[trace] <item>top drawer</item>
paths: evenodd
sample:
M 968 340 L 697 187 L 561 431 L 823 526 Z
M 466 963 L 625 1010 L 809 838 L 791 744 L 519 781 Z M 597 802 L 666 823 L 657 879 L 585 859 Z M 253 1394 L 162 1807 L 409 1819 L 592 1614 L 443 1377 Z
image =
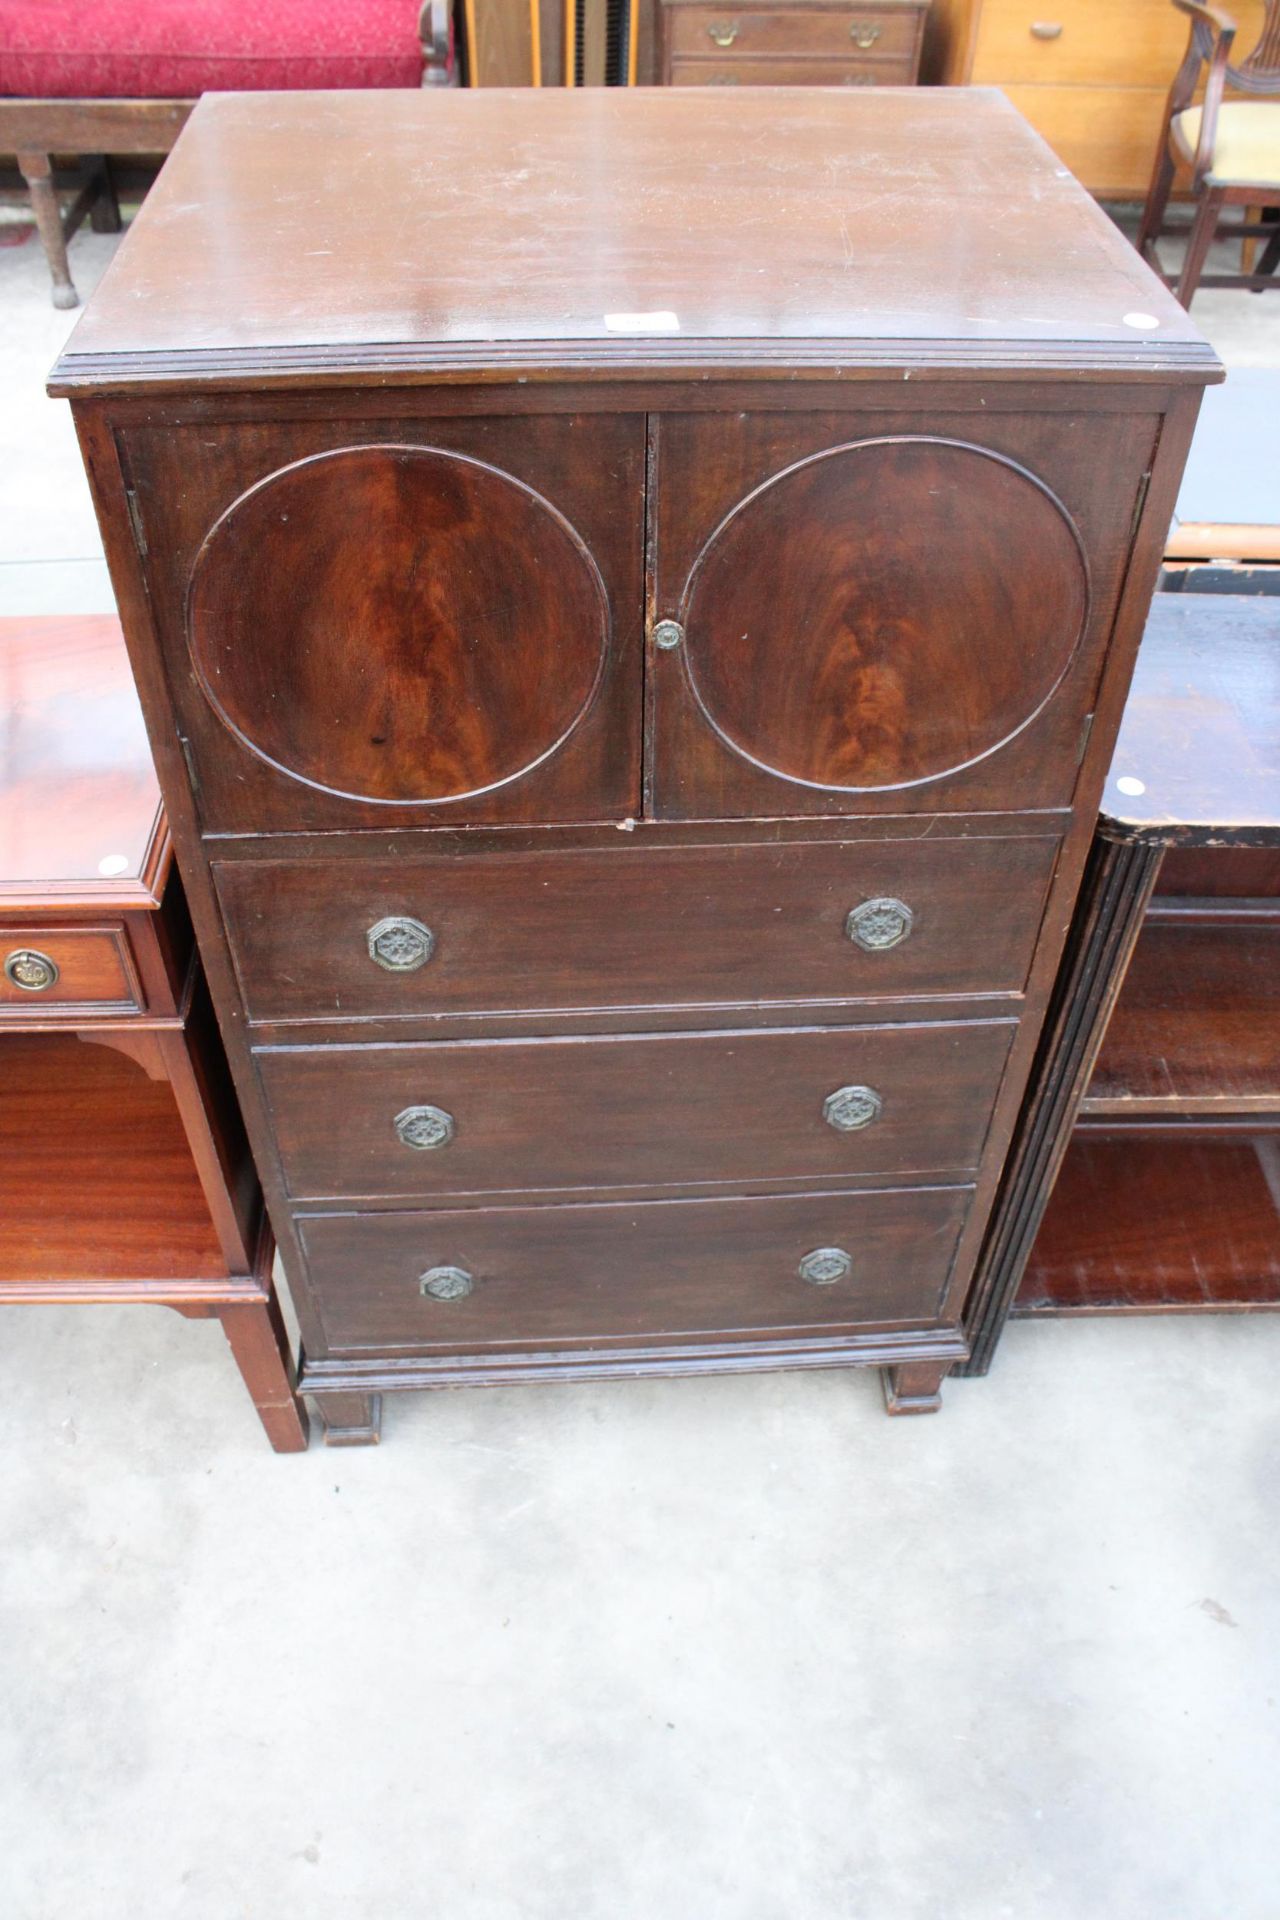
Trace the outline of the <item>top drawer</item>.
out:
M 672 7 L 667 14 L 668 43 L 674 55 L 704 55 L 710 58 L 774 54 L 811 55 L 847 59 L 851 53 L 896 57 L 913 52 L 919 16 L 914 8 L 896 9 L 865 7 L 751 9 L 731 7 Z
M 603 851 L 418 859 L 215 863 L 213 870 L 249 1017 L 259 1022 L 492 1012 L 759 1004 L 1021 991 L 1059 844 L 1055 836 L 975 840 L 897 840 L 664 848 L 627 841 Z
M 983 0 L 971 79 L 973 84 L 1021 83 L 1025 84 L 1143 86 L 1166 87 L 1179 63 L 1187 41 L 1187 21 L 1168 0 L 1131 0 L 1121 9 L 1111 0 Z

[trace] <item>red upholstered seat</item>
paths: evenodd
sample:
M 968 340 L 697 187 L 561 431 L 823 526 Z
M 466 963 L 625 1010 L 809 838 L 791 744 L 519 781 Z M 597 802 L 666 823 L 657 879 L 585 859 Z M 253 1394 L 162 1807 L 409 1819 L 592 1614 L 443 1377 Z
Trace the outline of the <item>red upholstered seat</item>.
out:
M 209 90 L 417 87 L 422 79 L 422 58 L 417 35 L 418 0 L 0 0 L 0 94 L 45 97 L 190 97 Z

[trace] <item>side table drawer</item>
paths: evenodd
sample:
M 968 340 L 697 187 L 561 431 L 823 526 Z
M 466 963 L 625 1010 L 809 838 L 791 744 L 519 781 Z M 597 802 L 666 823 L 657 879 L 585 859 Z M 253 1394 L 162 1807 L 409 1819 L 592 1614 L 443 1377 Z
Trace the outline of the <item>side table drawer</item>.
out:
M 863 55 L 911 57 L 918 30 L 918 13 L 913 9 L 781 7 L 776 10 L 711 6 L 691 7 L 678 6 L 667 9 L 667 32 L 672 53 L 677 56 L 822 56 L 836 60 Z
M 145 1000 L 122 923 L 89 926 L 53 926 L 17 921 L 0 923 L 0 1018 L 15 1014 L 37 1019 L 48 1011 L 70 1014 L 84 1008 L 117 1011 L 141 1011 Z
M 711 1335 L 723 1340 L 766 1330 L 801 1336 L 825 1329 L 937 1324 L 971 1197 L 968 1186 L 718 1201 L 664 1201 L 431 1212 L 351 1213 L 305 1217 L 298 1221 L 315 1303 L 332 1353 L 367 1349 L 472 1350 L 532 1343 L 592 1344 Z
M 276 1126 L 287 1186 L 296 1197 L 436 1195 L 789 1181 L 971 1169 L 977 1165 L 1016 1022 L 1008 1020 L 921 1025 L 549 1040 L 263 1049 L 255 1055 Z
M 900 86 L 913 84 L 914 64 L 910 59 L 860 60 L 854 56 L 830 61 L 779 56 L 766 58 L 706 59 L 672 59 L 669 84 L 678 86 L 736 85 L 811 86 Z
M 762 1004 L 1022 992 L 1060 842 L 1049 834 L 1018 838 L 841 841 L 654 848 L 649 846 L 544 854 L 485 854 L 467 858 L 220 862 L 213 869 L 249 1017 L 258 1022 L 495 1012 Z

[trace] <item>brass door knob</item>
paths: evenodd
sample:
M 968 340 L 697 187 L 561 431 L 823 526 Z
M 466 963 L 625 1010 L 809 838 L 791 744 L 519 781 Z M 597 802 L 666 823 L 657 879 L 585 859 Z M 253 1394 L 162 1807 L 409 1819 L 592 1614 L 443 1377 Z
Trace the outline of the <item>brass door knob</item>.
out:
M 845 923 L 845 933 L 850 940 L 865 951 L 874 952 L 890 949 L 909 937 L 914 923 L 912 910 L 902 900 L 892 897 L 875 897 L 862 902 L 848 914 Z
M 441 1149 L 452 1141 L 456 1131 L 454 1119 L 448 1112 L 434 1105 L 424 1104 L 406 1107 L 395 1118 L 393 1124 L 396 1135 L 404 1147 L 422 1151 Z
M 680 623 L 671 619 L 665 619 L 656 623 L 653 629 L 653 640 L 656 647 L 662 650 L 672 650 L 679 647 L 684 637 L 684 630 Z M 726 78 L 723 83 L 728 84 L 730 80 Z
M 9 954 L 4 963 L 4 972 L 10 983 L 26 992 L 36 993 L 48 990 L 58 981 L 59 969 L 51 957 L 36 950 L 18 948 Z
M 798 1266 L 799 1277 L 808 1283 L 817 1286 L 829 1286 L 847 1278 L 852 1269 L 852 1258 L 844 1249 L 836 1247 L 821 1247 L 812 1250 L 804 1255 Z
M 370 959 L 385 970 L 398 973 L 416 971 L 431 958 L 434 946 L 434 937 L 430 929 L 416 919 L 406 916 L 389 916 L 376 922 L 367 932 L 367 948 Z
M 824 1100 L 822 1111 L 824 1120 L 837 1132 L 850 1132 L 863 1129 L 877 1120 L 882 1112 L 883 1104 L 881 1096 L 872 1088 L 862 1085 L 847 1085 L 836 1090 Z
M 452 1265 L 443 1265 L 426 1270 L 419 1277 L 419 1289 L 422 1295 L 443 1302 L 452 1301 L 469 1295 L 474 1289 L 474 1279 L 466 1269 Z

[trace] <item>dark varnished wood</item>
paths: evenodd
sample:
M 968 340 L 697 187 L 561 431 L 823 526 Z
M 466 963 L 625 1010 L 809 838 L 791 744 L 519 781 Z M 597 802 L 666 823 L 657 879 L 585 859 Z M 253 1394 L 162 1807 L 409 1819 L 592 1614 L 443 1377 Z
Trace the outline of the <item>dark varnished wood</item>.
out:
M 355 799 L 394 802 L 470 799 L 530 772 L 560 747 L 589 706 L 605 662 L 609 630 L 606 589 L 583 541 L 545 499 L 488 464 L 430 448 L 396 446 L 346 449 L 310 458 L 269 476 L 228 508 L 204 543 L 192 573 L 187 614 L 192 655 L 202 690 L 224 724 L 268 764 L 305 783 Z M 253 646 L 263 630 L 273 637 L 269 652 Z M 545 670 L 553 648 L 558 670 Z
M 1261 603 L 1179 594 L 1156 599 L 1106 789 L 1105 805 L 1032 1078 L 966 1312 L 973 1352 L 963 1371 L 985 1372 L 1015 1296 L 1034 1311 L 1190 1309 L 1279 1304 L 1275 1286 L 1275 1148 L 1255 1132 L 1275 1125 L 1280 1106 L 1276 1069 L 1280 785 L 1265 769 L 1274 763 L 1273 698 L 1275 615 Z M 1143 781 L 1143 793 L 1124 793 L 1119 779 Z
M 577 418 L 268 423 L 218 431 L 134 429 L 123 440 L 153 596 L 206 825 L 225 830 L 441 821 L 614 819 L 639 812 L 640 529 L 643 506 L 644 420 L 626 415 L 587 422 Z
M 427 1196 L 541 1189 L 812 1180 L 853 1175 L 970 1169 L 978 1163 L 1014 1028 L 1010 1021 L 907 1027 L 624 1037 L 593 1040 L 265 1049 L 255 1055 L 277 1133 L 284 1176 L 295 1197 L 352 1195 Z M 392 1124 L 398 1114 L 419 1104 L 440 1108 L 454 1119 L 457 1133 L 447 1145 L 424 1150 L 403 1146 Z M 824 1101 L 845 1085 L 872 1087 L 884 1103 L 879 1118 L 854 1132 L 839 1132 L 823 1118 Z
M 216 862 L 213 871 L 249 1019 L 269 1022 L 385 1016 L 406 1019 L 501 1010 L 708 1006 L 1001 992 L 1015 995 L 1023 989 L 1057 849 L 1057 839 L 873 842 L 656 848 L 630 834 L 605 851 L 396 860 Z M 429 961 L 412 973 L 388 973 L 370 958 L 367 933 L 386 916 L 410 916 L 429 929 L 434 943 Z M 848 915 L 867 900 L 900 898 L 913 915 L 910 934 L 894 947 L 868 952 L 847 935 Z
M 516 97 L 447 111 L 431 130 L 438 191 L 390 235 L 349 213 L 365 158 L 406 167 L 420 109 L 393 103 L 373 136 L 359 100 L 200 108 L 185 153 L 215 144 L 227 196 L 186 195 L 182 148 L 57 378 L 76 413 L 203 950 L 307 1344 L 303 1378 L 348 1438 L 372 1438 L 382 1391 L 454 1382 L 838 1364 L 894 1366 L 894 1400 L 925 1409 L 966 1344 L 958 1317 L 1043 1015 L 1203 381 L 1214 365 L 1184 319 L 996 102 L 873 93 L 874 105 L 820 89 L 725 98 L 680 89 L 614 104 Z M 609 600 L 604 672 L 588 709 L 549 759 L 475 799 L 350 799 L 271 768 L 225 725 L 201 684 L 186 613 L 197 558 L 221 516 L 274 473 L 351 449 L 399 446 L 463 456 L 538 494 L 589 550 Z M 956 1241 L 948 1291 L 930 1326 L 847 1324 L 836 1334 L 708 1325 L 669 1341 L 656 1321 L 624 1347 L 565 1335 L 519 1350 L 335 1354 L 301 1247 L 316 1209 L 353 1219 L 354 1247 L 394 1214 L 426 1234 L 444 1210 L 483 1233 L 522 1180 L 546 1233 L 573 1208 L 783 1206 L 822 1185 L 851 1205 L 873 1185 L 918 1188 L 944 1171 L 975 1190 Z M 877 873 L 916 850 L 939 884 L 913 945 L 882 954 L 900 987 L 842 992 L 813 939 L 841 939 L 830 866 L 842 841 L 874 844 Z M 838 764 L 874 730 L 845 687 L 822 705 L 822 641 L 840 659 L 837 575 L 845 575 L 875 672 L 906 687 L 889 753 L 917 786 L 804 785 L 811 747 L 786 700 L 807 677 L 821 752 Z M 796 552 L 785 550 L 790 513 L 723 562 L 716 531 L 789 469 L 841 472 L 839 448 L 906 438 L 930 447 L 886 479 L 896 516 L 871 488 L 868 543 L 819 487 Z M 428 872 L 441 875 L 441 947 L 421 973 L 362 986 L 365 903 Z M 974 469 L 1004 475 L 1008 556 L 947 535 L 968 508 L 949 463 L 957 441 Z M 819 1117 L 826 1092 L 865 1081 L 869 1046 L 901 1080 L 869 1133 L 837 1137 Z M 749 635 L 762 603 L 783 613 L 735 679 L 725 623 L 696 578 L 704 548 L 726 605 L 750 574 Z M 290 170 L 318 142 L 308 186 L 308 251 L 319 218 L 336 253 L 307 272 L 309 310 L 281 293 L 280 262 L 304 250 Z M 387 1175 L 395 1112 L 421 1102 L 456 1112 L 454 1143 Z M 271 636 L 244 619 L 251 731 L 279 729 L 290 676 L 271 677 Z M 704 635 L 715 637 L 715 694 L 759 744 L 781 728 L 773 772 L 729 746 L 696 695 Z M 962 238 L 938 276 L 921 279 L 922 225 L 953 183 Z M 489 712 L 473 717 L 495 759 L 538 730 Z M 579 641 L 558 629 L 542 646 L 546 679 L 573 678 Z M 970 925 L 925 955 L 933 915 L 955 920 L 968 881 Z M 219 274 L 205 279 L 191 238 L 216 213 Z M 716 942 L 715 901 L 727 896 L 746 960 Z M 461 957 L 446 1015 L 420 999 Z M 666 650 L 652 631 L 685 608 L 688 640 Z M 1035 842 L 1060 842 L 1049 890 Z M 982 599 L 990 645 L 980 648 L 968 596 Z M 936 838 L 954 857 L 944 882 L 927 849 Z M 419 1067 L 451 1076 L 448 1092 L 416 1082 Z M 253 874 L 261 862 L 281 875 L 279 900 Z M 249 1050 L 247 1013 L 271 1013 Z M 553 951 L 552 897 L 567 948 Z M 626 1238 L 609 1255 L 625 1280 Z
M 716 1331 L 725 1339 L 772 1333 L 780 1339 L 937 1322 L 971 1193 L 964 1187 L 716 1202 L 681 1201 L 434 1213 L 311 1216 L 301 1223 L 310 1277 L 333 1352 L 420 1350 L 427 1354 L 536 1346 L 654 1343 Z M 849 1251 L 850 1274 L 828 1285 L 811 1285 L 797 1271 L 805 1254 L 828 1245 Z M 471 1293 L 443 1301 L 420 1292 L 420 1275 L 445 1265 L 470 1274 Z
M 807 0 L 800 4 L 759 4 L 756 0 L 724 10 L 700 0 L 663 0 L 661 12 L 666 51 L 671 58 L 718 60 L 727 65 L 743 60 L 792 56 L 847 63 L 855 49 L 869 63 L 911 61 L 916 53 L 925 6 L 918 0 L 890 0 L 890 4 L 852 5 L 846 0 L 823 5 Z M 914 77 L 909 69 L 905 76 L 907 83 Z
M 49 961 L 58 972 L 49 985 L 28 990 L 0 971 L 0 1023 L 9 1015 L 25 1021 L 34 1011 L 42 1014 L 56 1010 L 66 1016 L 93 1007 L 120 1012 L 141 1011 L 145 1002 L 123 920 L 101 925 L 76 924 L 66 915 L 50 914 L 39 918 L 6 915 L 0 918 L 0 968 L 11 955 L 32 949 Z

